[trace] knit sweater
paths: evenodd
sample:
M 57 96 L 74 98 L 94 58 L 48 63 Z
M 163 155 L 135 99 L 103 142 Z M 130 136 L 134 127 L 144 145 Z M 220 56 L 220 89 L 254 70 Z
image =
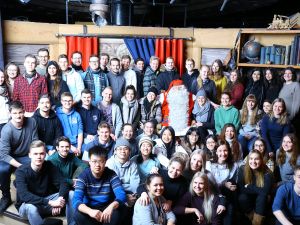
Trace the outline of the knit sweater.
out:
M 217 134 L 220 134 L 223 127 L 226 123 L 231 123 L 235 126 L 236 130 L 238 130 L 240 125 L 240 117 L 239 112 L 234 106 L 230 106 L 226 108 L 225 108 L 222 106 L 219 107 L 219 108 L 214 111 L 215 127 Z
M 107 168 L 104 169 L 103 173 L 99 179 L 94 177 L 92 173 L 90 168 L 86 168 L 80 175 L 76 183 L 73 200 L 73 208 L 77 210 L 79 205 L 84 204 L 91 208 L 96 209 L 102 208 L 108 205 L 113 201 L 117 201 L 121 204 L 124 204 L 126 201 L 126 195 L 121 183 L 120 179 L 118 177 L 115 172 Z
M 300 84 L 297 82 L 293 82 L 289 84 L 284 84 L 279 94 L 279 97 L 284 99 L 286 106 L 287 111 L 289 115 L 289 119 L 292 120 L 299 111 L 300 109 L 300 97 L 299 99 L 300 93 Z
M 281 165 L 278 164 L 281 180 L 282 181 L 284 182 L 293 181 L 294 171 L 294 166 L 292 166 L 290 162 L 291 156 L 292 155 L 285 154 L 285 162 Z M 296 165 L 300 165 L 300 156 L 297 157 Z M 276 161 L 277 163 L 279 152 L 279 148 L 276 152 Z
M 57 151 L 55 153 L 50 156 L 49 156 L 47 160 L 51 162 L 59 171 L 65 179 L 66 183 L 70 185 L 71 187 L 73 184 L 73 176 L 76 169 L 80 168 L 83 170 L 89 166 L 86 164 L 81 160 L 73 154 L 67 154 L 69 155 L 65 158 L 62 158 Z

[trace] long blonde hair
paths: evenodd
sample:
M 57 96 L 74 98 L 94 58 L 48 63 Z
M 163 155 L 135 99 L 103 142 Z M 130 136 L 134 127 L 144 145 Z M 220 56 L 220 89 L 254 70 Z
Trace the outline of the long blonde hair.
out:
M 244 168 L 244 180 L 245 184 L 252 184 L 253 182 L 253 174 L 256 178 L 256 184 L 254 184 L 258 187 L 264 187 L 264 175 L 269 171 L 267 167 L 264 162 L 262 154 L 257 150 L 252 150 L 251 152 L 250 150 L 248 157 L 247 156 L 247 161 Z M 261 162 L 261 166 L 255 172 L 251 169 L 249 163 L 251 153 L 252 154 L 257 154 L 259 157 Z
M 249 111 L 247 107 L 247 103 L 248 101 L 252 101 L 255 102 L 255 105 L 253 109 L 253 112 L 250 118 L 250 125 L 253 125 L 257 123 L 259 119 L 258 112 L 259 110 L 257 102 L 255 95 L 251 94 L 249 94 L 246 98 L 243 104 L 241 112 L 241 123 L 242 125 L 246 124 L 248 119 Z
M 275 119 L 274 114 L 273 107 L 275 103 L 279 102 L 282 103 L 283 109 L 283 113 L 279 116 L 281 117 L 277 119 L 277 123 L 279 123 L 281 125 L 286 125 L 288 122 L 288 116 L 287 114 L 285 101 L 281 98 L 277 98 L 273 101 L 272 105 L 272 109 L 270 115 L 270 119 L 271 121 L 274 117 Z
M 193 177 L 189 187 L 189 190 L 192 196 L 195 196 L 195 193 L 193 189 L 193 183 L 195 179 L 199 177 L 200 178 L 204 181 L 204 199 L 203 204 L 204 216 L 207 222 L 207 223 L 211 223 L 212 219 L 213 209 L 213 202 L 214 196 L 212 190 L 210 189 L 208 176 L 205 173 L 201 172 L 197 172 Z

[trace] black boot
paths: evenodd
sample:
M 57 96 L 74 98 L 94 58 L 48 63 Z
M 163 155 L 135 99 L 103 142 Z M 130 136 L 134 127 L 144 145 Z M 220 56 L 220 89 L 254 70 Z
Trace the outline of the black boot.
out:
M 12 204 L 11 197 L 9 196 L 5 196 L 5 195 L 1 198 L 0 203 L 0 214 L 3 214 L 8 207 Z

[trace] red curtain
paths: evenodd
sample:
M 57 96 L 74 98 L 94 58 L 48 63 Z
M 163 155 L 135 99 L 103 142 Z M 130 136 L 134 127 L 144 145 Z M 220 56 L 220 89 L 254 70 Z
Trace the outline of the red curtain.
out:
M 71 61 L 72 52 L 79 51 L 82 53 L 82 66 L 85 71 L 89 64 L 89 59 L 90 55 L 94 54 L 98 55 L 99 49 L 99 39 L 96 37 L 79 37 L 69 36 L 71 37 L 66 37 L 67 47 L 67 53 L 69 61 L 70 63 Z
M 166 40 L 162 39 L 156 39 L 155 46 L 155 55 L 160 58 L 160 63 L 165 63 L 166 56 L 167 57 L 172 56 L 174 59 L 175 65 L 180 75 L 184 74 L 184 41 L 181 39 L 175 39 L 169 40 L 171 39 Z

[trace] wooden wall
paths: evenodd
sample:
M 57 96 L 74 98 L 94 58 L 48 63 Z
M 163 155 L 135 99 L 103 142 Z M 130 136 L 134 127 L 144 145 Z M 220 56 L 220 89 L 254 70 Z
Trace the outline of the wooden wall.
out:
M 4 44 L 32 44 L 49 45 L 50 55 L 51 59 L 57 59 L 58 55 L 66 52 L 66 45 L 64 37 L 58 37 L 55 35 L 59 33 L 64 34 L 78 34 L 83 33 L 83 25 L 77 24 L 68 25 L 62 24 L 39 23 L 14 21 L 4 21 L 3 29 L 4 37 Z M 232 48 L 235 40 L 238 29 L 216 29 L 174 28 L 174 37 L 179 38 L 188 38 L 192 37 L 194 41 L 186 41 L 186 56 L 196 59 L 195 60 L 197 68 L 200 64 L 201 56 L 201 47 L 212 48 Z M 119 35 L 147 35 L 151 36 L 156 35 L 169 35 L 169 28 L 151 27 L 139 27 L 117 26 L 111 26 L 99 27 L 92 25 L 87 25 L 87 32 L 94 34 Z

